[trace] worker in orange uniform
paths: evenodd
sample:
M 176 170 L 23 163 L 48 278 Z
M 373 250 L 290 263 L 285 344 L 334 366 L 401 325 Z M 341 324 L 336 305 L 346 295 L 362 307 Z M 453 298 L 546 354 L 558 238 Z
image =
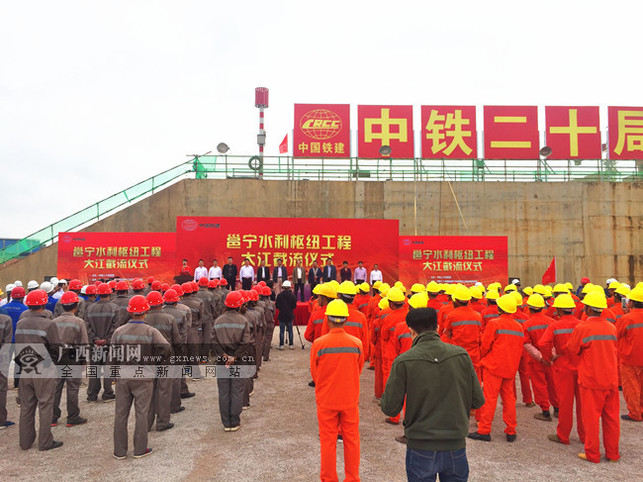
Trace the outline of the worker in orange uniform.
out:
M 499 296 L 498 291 L 494 290 L 488 290 L 485 295 L 487 307 L 481 311 L 482 319 L 482 332 L 484 333 L 486 326 L 487 322 L 492 319 L 497 318 L 499 315 L 498 309 L 496 303 Z
M 385 297 L 390 287 L 387 283 L 382 283 L 379 288 L 379 293 L 380 299 L 377 305 L 370 310 L 371 318 L 369 322 L 370 329 L 371 351 L 373 355 L 373 368 L 375 372 L 374 381 L 374 394 L 376 401 L 379 401 L 384 390 L 382 370 L 382 341 L 380 333 L 380 326 L 382 319 L 388 316 L 390 312 L 388 301 Z
M 312 343 L 316 339 L 320 337 L 326 308 L 329 302 L 336 298 L 336 291 L 328 283 L 323 283 L 315 286 L 313 293 L 317 295 L 319 308 L 312 313 L 311 313 L 304 336 L 306 340 Z
M 523 402 L 526 407 L 530 408 L 535 406 L 532 390 L 532 383 L 530 377 L 530 366 L 532 362 L 532 359 L 527 350 L 523 350 L 518 369 L 518 374 L 520 383 Z M 517 305 L 517 311 L 511 316 L 522 326 L 529 318 L 529 309 L 527 302 L 518 291 L 509 291 L 508 293 L 516 299 Z M 526 311 L 520 308 L 523 304 L 526 308 Z M 517 393 L 515 383 L 514 385 L 514 393 Z M 535 347 L 532 350 L 537 351 Z M 529 289 L 533 293 L 533 291 Z
M 552 421 L 550 409 L 550 402 L 553 407 L 555 416 L 558 416 L 559 406 L 553 374 L 550 362 L 538 361 L 531 358 L 529 371 L 536 404 L 538 404 L 543 412 L 534 414 L 534 418 L 544 421 Z M 534 347 L 538 347 L 540 339 L 547 329 L 555 320 L 544 315 L 543 311 L 546 307 L 544 298 L 539 293 L 535 293 L 529 297 L 527 302 L 530 312 L 530 318 L 522 324 L 525 332 L 525 343 L 531 343 Z
M 443 329 L 444 333 L 443 340 L 452 344 L 462 347 L 468 352 L 479 379 L 481 379 L 480 358 L 480 352 L 482 317 L 478 312 L 473 310 L 468 304 L 472 297 L 469 289 L 463 286 L 458 286 L 452 296 L 454 308 L 445 318 Z
M 442 337 L 444 330 L 444 326 L 445 318 L 447 314 L 454 310 L 453 302 L 451 298 L 457 286 L 455 285 L 448 285 L 445 293 L 448 297 L 446 301 L 440 308 L 438 311 L 438 334 Z
M 477 431 L 470 433 L 468 437 L 475 440 L 491 441 L 490 434 L 496 408 L 498 396 L 502 398 L 503 418 L 506 426 L 505 431 L 507 442 L 514 442 L 516 438 L 516 402 L 514 390 L 515 377 L 523 350 L 524 338 L 524 333 L 520 324 L 513 319 L 511 315 L 517 311 L 516 299 L 510 295 L 504 295 L 497 300 L 499 316 L 489 321 L 482 338 L 481 353 L 481 362 L 484 383 L 483 390 L 485 402 L 479 410 Z
M 363 346 L 360 340 L 346 332 L 342 327 L 349 315 L 348 306 L 341 300 L 333 300 L 327 305 L 326 314 L 330 329 L 329 333 L 315 340 L 311 348 L 310 363 L 311 373 L 316 386 L 315 390 L 319 430 L 321 458 L 320 481 L 337 481 L 336 460 L 336 447 L 339 433 L 341 432 L 344 448 L 345 481 L 359 481 L 360 447 L 359 424 L 359 412 L 360 376 L 364 362 Z
M 366 317 L 356 307 L 354 303 L 355 297 L 358 291 L 353 282 L 347 280 L 341 283 L 337 291 L 337 298 L 343 301 L 348 306 L 349 312 L 349 316 L 343 326 L 344 330 L 349 334 L 356 337 L 361 340 L 364 348 L 364 353 L 365 361 L 368 357 L 368 353 L 367 348 L 369 344 L 369 336 L 367 326 Z M 330 330 L 327 319 L 325 316 L 322 324 L 321 335 L 327 334 Z
M 383 387 L 385 387 L 388 379 L 393 362 L 396 356 L 394 334 L 396 325 L 405 320 L 408 312 L 408 306 L 404 292 L 399 288 L 394 287 L 387 291 L 386 298 L 388 301 L 390 312 L 385 318 L 381 318 L 380 329 L 379 331 L 381 339 L 382 353 L 382 379 Z M 399 416 L 397 420 L 390 418 L 385 418 L 385 422 L 396 425 L 399 424 Z
M 577 431 L 580 439 L 584 443 L 585 433 L 582 418 L 580 390 L 578 382 L 578 358 L 569 356 L 567 352 L 567 345 L 575 327 L 580 323 L 579 319 L 572 315 L 575 308 L 575 303 L 569 294 L 561 294 L 555 298 L 553 306 L 557 311 L 557 320 L 548 326 L 539 341 L 538 347 L 542 354 L 543 359 L 547 362 L 553 361 L 552 371 L 554 375 L 559 403 L 559 415 L 557 433 L 548 435 L 548 439 L 554 442 L 569 445 L 569 439 L 573 424 L 574 400 L 576 404 Z M 551 351 L 555 350 L 554 356 Z
M 578 377 L 582 402 L 582 419 L 585 430 L 585 452 L 578 454 L 579 458 L 596 463 L 600 462 L 599 419 L 602 419 L 603 439 L 607 460 L 619 461 L 619 436 L 620 430 L 617 361 L 617 339 L 615 326 L 601 317 L 601 311 L 608 308 L 604 293 L 594 291 L 584 295 L 583 302 L 587 319 L 576 326 L 568 343 L 568 353 L 573 356 L 579 356 Z
M 372 297 L 369 294 L 370 286 L 367 282 L 363 282 L 357 286 L 358 290 L 358 293 L 355 297 L 354 303 L 356 308 L 366 316 L 367 316 L 369 303 Z
M 643 287 L 633 288 L 629 294 L 628 308 L 629 312 L 621 317 L 617 322 L 618 351 L 620 356 L 620 366 L 623 394 L 628 410 L 628 414 L 622 415 L 622 419 L 630 421 L 641 421 L 643 406 Z
M 610 309 L 614 315 L 616 322 L 626 313 L 627 307 L 627 301 L 630 290 L 629 286 L 625 284 L 620 284 L 618 288 L 615 290 L 614 295 L 615 304 Z
M 472 297 L 470 304 L 469 302 L 469 307 L 476 312 L 481 313 L 487 307 L 484 301 L 482 289 L 477 286 L 470 287 L 471 298 Z

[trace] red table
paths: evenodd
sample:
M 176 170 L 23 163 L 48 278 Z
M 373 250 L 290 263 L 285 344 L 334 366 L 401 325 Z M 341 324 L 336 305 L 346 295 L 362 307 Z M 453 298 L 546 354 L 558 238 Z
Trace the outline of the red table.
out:
M 304 326 L 307 325 L 310 315 L 308 308 L 308 302 L 302 302 L 298 301 L 294 313 L 294 325 Z M 279 311 L 276 309 L 275 316 L 275 323 L 278 327 L 278 315 Z

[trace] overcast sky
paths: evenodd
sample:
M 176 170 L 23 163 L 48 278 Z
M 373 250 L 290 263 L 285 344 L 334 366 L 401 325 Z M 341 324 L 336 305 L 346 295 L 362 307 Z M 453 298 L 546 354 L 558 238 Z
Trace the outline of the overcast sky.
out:
M 473 105 L 641 105 L 641 1 L 395 1 L 236 1 L 29 1 L 0 1 L 0 155 L 3 165 L 0 198 L 3 215 L 0 237 L 22 237 L 185 160 L 188 153 L 203 153 L 225 140 L 233 154 L 255 154 L 259 115 L 254 105 L 254 87 L 263 86 L 270 88 L 270 108 L 266 111 L 267 154 L 277 154 L 282 137 L 293 128 L 293 103 L 393 104 L 412 104 L 418 116 L 420 104 Z

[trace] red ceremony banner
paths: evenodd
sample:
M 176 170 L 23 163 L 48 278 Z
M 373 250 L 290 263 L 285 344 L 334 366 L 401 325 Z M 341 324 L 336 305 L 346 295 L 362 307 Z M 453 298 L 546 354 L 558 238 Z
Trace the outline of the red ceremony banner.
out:
M 484 144 L 485 148 L 484 155 L 485 159 L 537 159 L 539 151 L 538 126 L 538 115 L 536 106 L 484 106 Z
M 421 106 L 421 120 L 423 128 L 421 140 L 422 154 L 424 158 L 442 159 L 446 158 L 459 159 L 477 158 L 476 113 L 476 106 Z
M 638 160 L 643 159 L 643 107 L 615 107 L 609 106 L 608 111 L 609 139 L 609 159 Z
M 330 255 L 337 268 L 338 279 L 342 262 L 346 260 L 353 271 L 361 259 L 369 272 L 375 263 L 379 265 L 387 281 L 396 280 L 398 272 L 397 250 L 399 227 L 399 220 L 286 218 L 203 217 L 177 217 L 177 248 L 178 258 L 186 258 L 191 266 L 196 265 L 199 259 L 204 259 L 207 266 L 216 258 L 222 266 L 230 255 L 238 267 L 244 258 L 249 258 L 252 265 L 256 267 L 264 259 L 268 267 L 274 267 L 278 258 L 282 258 L 290 276 L 297 259 L 302 259 L 306 272 L 316 260 L 321 267 Z
M 294 136 L 293 147 L 294 157 L 319 158 L 350 158 L 350 105 L 346 104 L 295 104 Z
M 359 157 L 375 159 L 387 157 L 406 159 L 414 158 L 413 119 L 413 106 L 374 106 L 358 105 L 358 153 Z M 391 156 L 383 156 L 378 152 L 382 145 L 391 147 Z
M 407 287 L 417 282 L 425 284 L 432 280 L 439 282 L 460 282 L 470 285 L 478 281 L 486 285 L 495 281 L 500 281 L 504 286 L 508 280 L 507 253 L 507 236 L 399 236 L 399 263 L 400 279 Z
M 59 278 L 72 279 L 76 278 L 88 284 L 99 279 L 115 278 L 132 279 L 153 276 L 165 282 L 171 282 L 174 275 L 178 274 L 176 267 L 175 251 L 176 233 L 141 233 L 59 232 L 57 274 Z
M 549 159 L 601 159 L 601 139 L 599 119 L 599 106 L 574 107 L 552 106 L 546 106 L 546 145 L 552 148 L 552 153 Z

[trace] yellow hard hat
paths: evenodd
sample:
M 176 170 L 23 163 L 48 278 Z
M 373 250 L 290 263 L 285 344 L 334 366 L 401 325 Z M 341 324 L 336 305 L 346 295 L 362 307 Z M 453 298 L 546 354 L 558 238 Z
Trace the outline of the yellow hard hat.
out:
M 546 298 L 548 298 L 552 296 L 552 287 L 548 285 L 547 284 L 544 288 L 545 292 L 543 296 Z
M 316 286 L 318 290 L 317 294 L 332 299 L 337 298 L 337 293 L 333 286 L 332 286 L 330 282 L 328 283 L 323 283 Z
M 533 292 L 541 295 L 545 295 L 546 293 L 545 288 L 542 284 L 538 284 L 533 287 Z
M 643 286 L 639 286 L 640 282 L 635 288 L 630 291 L 628 295 L 628 299 L 638 302 L 643 302 Z
M 323 283 L 316 284 L 312 291 L 313 294 L 320 295 L 322 294 L 322 289 Z
M 585 294 L 590 293 L 594 285 L 591 283 L 586 283 L 583 287 L 581 291 L 582 294 Z
M 423 284 L 419 283 L 416 283 L 411 286 L 411 290 L 409 290 L 413 293 L 421 293 L 425 292 L 425 287 Z
M 386 283 L 382 283 L 379 287 L 379 291 L 382 297 L 386 296 L 386 294 L 390 288 L 390 285 Z
M 469 289 L 472 298 L 479 299 L 480 299 L 484 296 L 483 295 L 481 288 L 478 286 L 474 286 Z
M 554 308 L 570 309 L 574 309 L 576 306 L 570 294 L 562 294 L 555 298 L 553 305 Z
M 524 293 L 529 296 L 533 294 L 534 292 L 532 287 L 528 286 L 523 289 L 523 291 Z
M 523 301 L 523 298 L 521 294 L 517 291 L 512 291 L 507 294 L 511 294 L 516 300 L 518 306 L 522 305 Z
M 617 289 L 614 292 L 618 294 L 627 297 L 631 291 L 628 285 L 624 283 L 621 283 Z
M 409 300 L 409 304 L 412 308 L 416 309 L 421 308 L 426 308 L 428 303 L 428 296 L 424 293 L 417 293 L 413 295 L 412 295 Z
M 402 282 L 400 281 L 396 281 L 394 285 L 394 287 L 395 287 L 399 289 L 404 293 L 406 293 L 406 288 Z
M 537 308 L 544 308 L 545 306 L 544 298 L 539 294 L 535 293 L 528 297 L 527 303 L 530 307 Z
M 430 281 L 427 285 L 425 290 L 431 293 L 438 293 L 440 290 L 440 285 L 438 285 L 438 283 L 434 281 Z
M 556 284 L 553 289 L 552 292 L 555 293 L 568 293 L 569 291 L 567 287 L 563 284 Z
M 373 288 L 375 289 L 379 289 L 380 285 L 381 287 L 382 282 L 378 280 L 373 283 Z
M 446 286 L 446 290 L 445 290 L 447 295 L 451 295 L 455 292 L 456 286 L 455 284 L 449 284 L 447 285 Z
M 404 293 L 400 288 L 396 287 L 392 287 L 388 292 L 386 296 L 390 303 L 391 302 L 398 303 L 402 303 L 405 299 L 405 295 Z
M 599 285 L 593 285 L 590 291 L 591 292 L 595 292 L 605 294 L 603 287 Z
M 495 287 L 497 292 L 498 291 L 499 291 L 502 286 L 503 285 L 499 282 L 495 282 L 490 285 L 489 284 L 489 289 L 493 289 L 493 287 Z
M 485 297 L 488 300 L 495 300 L 499 299 L 499 294 L 497 290 L 491 289 L 486 292 Z
M 504 287 L 504 292 L 507 293 L 510 291 L 516 291 L 517 289 L 516 285 L 512 284 L 510 284 Z
M 517 311 L 517 306 L 516 299 L 511 294 L 507 294 L 498 298 L 496 303 L 501 310 L 507 313 L 512 314 Z
M 643 288 L 643 282 L 638 282 L 635 286 L 635 288 Z
M 582 303 L 593 308 L 600 310 L 606 309 L 607 305 L 606 298 L 603 292 L 593 291 L 586 294 L 582 301 Z
M 470 301 L 471 297 L 471 293 L 470 293 L 469 289 L 463 286 L 457 286 L 452 295 L 451 296 L 454 301 L 456 300 L 459 301 L 466 302 Z
M 327 317 L 328 316 L 347 318 L 349 315 L 348 306 L 341 300 L 333 300 L 327 305 L 325 313 Z
M 480 289 L 483 294 L 486 291 L 485 287 L 480 281 L 476 282 L 475 286 Z
M 564 283 L 565 287 L 570 291 L 574 289 L 574 287 L 572 283 L 571 282 L 568 282 Z
M 337 290 L 338 295 L 339 294 L 343 294 L 352 296 L 356 295 L 358 291 L 357 288 L 353 282 L 348 280 L 343 282 L 342 282 Z
M 331 280 L 327 283 L 330 284 L 332 286 L 335 291 L 336 292 L 339 287 L 339 282 L 338 282 L 335 280 Z
M 608 289 L 617 289 L 620 285 L 621 284 L 617 281 L 613 281 L 608 285 Z
M 366 282 L 362 282 L 358 287 L 362 292 L 367 293 L 370 289 L 370 287 L 368 283 Z
M 384 297 L 385 298 L 382 298 L 378 304 L 378 307 L 382 310 L 389 308 L 389 304 L 388 299 Z

